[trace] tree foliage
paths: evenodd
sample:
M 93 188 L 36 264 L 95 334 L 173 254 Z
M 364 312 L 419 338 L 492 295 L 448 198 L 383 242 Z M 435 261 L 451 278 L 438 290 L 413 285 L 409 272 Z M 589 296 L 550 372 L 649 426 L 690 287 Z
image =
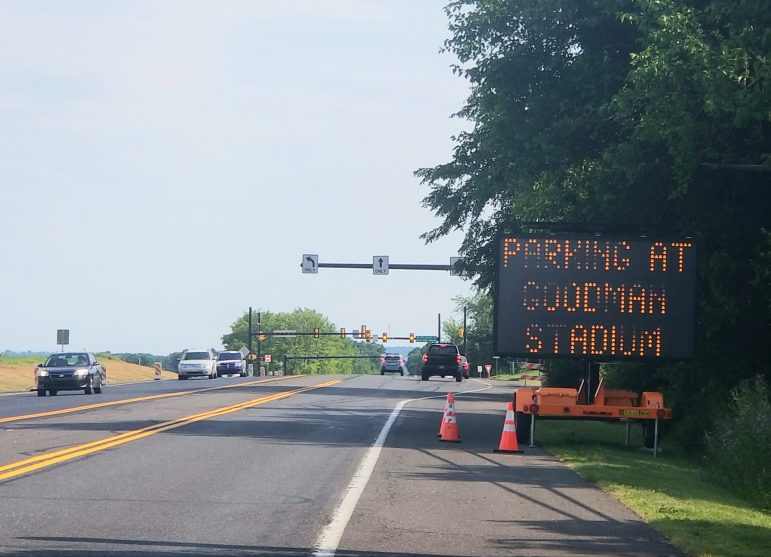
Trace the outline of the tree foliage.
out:
M 695 237 L 700 253 L 699 355 L 694 362 L 660 367 L 638 367 L 629 373 L 640 374 L 639 382 L 664 388 L 681 415 L 689 417 L 695 440 L 707 422 L 707 409 L 725 398 L 737 381 L 758 373 L 770 375 L 766 348 L 771 342 L 769 281 L 771 270 L 771 112 L 771 13 L 765 0 L 455 0 L 447 6 L 451 35 L 444 48 L 459 58 L 454 70 L 470 82 L 470 95 L 457 115 L 471 122 L 471 129 L 456 136 L 452 161 L 415 172 L 429 191 L 423 203 L 441 218 L 441 225 L 423 235 L 430 242 L 458 228 L 466 232 L 461 248 L 466 270 L 483 292 L 493 283 L 494 238 L 501 231 L 528 231 L 538 223 L 580 223 L 606 229 Z
M 491 297 L 487 293 L 479 292 L 470 297 L 459 296 L 452 299 L 456 304 L 456 309 L 461 315 L 465 306 L 467 313 L 467 321 L 464 333 L 466 342 L 466 353 L 472 372 L 480 365 L 492 364 L 493 360 L 492 333 L 493 318 Z M 460 337 L 458 333 L 463 327 L 462 319 L 449 319 L 443 325 L 443 331 L 446 338 L 455 343 L 462 349 L 464 339 Z
M 306 373 L 343 374 L 356 373 L 374 373 L 379 370 L 379 362 L 376 357 L 384 350 L 378 343 L 357 343 L 348 338 L 343 339 L 336 335 L 324 335 L 317 339 L 312 336 L 276 337 L 268 335 L 261 344 L 261 354 L 271 354 L 274 363 L 279 363 L 283 361 L 284 356 L 345 356 L 372 355 L 373 359 L 343 359 L 305 360 L 288 362 L 288 368 Z M 270 332 L 277 330 L 292 330 L 300 332 L 312 332 L 318 327 L 322 333 L 334 333 L 340 330 L 322 314 L 314 310 L 303 308 L 288 312 L 261 312 L 261 330 Z M 231 327 L 231 331 L 222 337 L 222 344 L 229 350 L 238 350 L 244 346 L 249 346 L 248 337 L 248 311 L 235 320 Z M 252 321 L 253 333 L 257 333 L 256 314 Z M 256 352 L 256 339 L 252 345 Z

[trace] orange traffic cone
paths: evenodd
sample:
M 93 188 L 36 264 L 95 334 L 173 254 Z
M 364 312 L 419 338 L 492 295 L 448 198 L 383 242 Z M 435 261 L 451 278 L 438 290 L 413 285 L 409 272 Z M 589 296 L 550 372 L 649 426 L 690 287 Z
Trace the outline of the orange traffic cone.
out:
M 523 452 L 519 449 L 515 425 L 515 419 L 513 407 L 513 402 L 508 402 L 507 409 L 502 434 L 499 446 L 494 452 L 507 453 L 520 453 Z
M 443 414 L 440 424 L 439 432 L 438 432 L 437 436 L 441 438 L 444 427 L 446 417 L 450 402 L 452 398 L 452 394 L 448 392 L 446 402 L 444 407 Z
M 445 414 L 440 440 L 444 442 L 460 442 L 460 438 L 457 424 L 457 420 L 455 412 L 455 403 L 451 395 L 448 398 L 448 408 Z

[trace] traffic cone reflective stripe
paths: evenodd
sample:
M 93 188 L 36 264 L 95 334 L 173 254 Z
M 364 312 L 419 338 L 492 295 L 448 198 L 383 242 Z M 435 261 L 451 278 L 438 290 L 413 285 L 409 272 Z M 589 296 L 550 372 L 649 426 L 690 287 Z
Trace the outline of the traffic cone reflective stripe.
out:
M 445 419 L 449 406 L 450 402 L 452 398 L 452 394 L 448 393 L 446 402 L 444 407 L 443 414 L 440 424 L 439 432 L 438 432 L 437 436 L 441 438 L 443 429 L 444 427 Z
M 507 403 L 507 410 L 499 447 L 495 452 L 508 453 L 519 453 L 523 452 L 519 449 L 516 432 L 514 411 L 512 402 Z
M 455 411 L 454 399 L 450 399 L 448 405 L 448 409 L 445 416 L 440 440 L 444 442 L 460 442 L 460 439 Z

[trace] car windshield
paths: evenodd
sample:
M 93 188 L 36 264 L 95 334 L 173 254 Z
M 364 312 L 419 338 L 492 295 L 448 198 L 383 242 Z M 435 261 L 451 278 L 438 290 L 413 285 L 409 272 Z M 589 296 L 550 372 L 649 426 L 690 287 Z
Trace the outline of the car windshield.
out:
M 206 360 L 210 359 L 209 353 L 205 352 L 188 352 L 183 356 L 183 360 Z
M 224 352 L 219 354 L 217 359 L 222 361 L 223 360 L 241 360 L 242 356 L 240 352 Z
M 49 356 L 44 365 L 44 367 L 71 367 L 79 365 L 88 365 L 88 355 L 84 353 L 62 353 L 58 354 L 53 354 Z
M 429 349 L 429 354 L 450 355 L 454 355 L 458 353 L 457 346 L 449 344 L 451 345 L 432 345 Z

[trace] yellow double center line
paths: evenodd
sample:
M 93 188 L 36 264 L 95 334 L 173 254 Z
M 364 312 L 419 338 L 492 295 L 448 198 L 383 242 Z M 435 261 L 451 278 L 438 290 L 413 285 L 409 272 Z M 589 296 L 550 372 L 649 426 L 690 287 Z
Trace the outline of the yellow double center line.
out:
M 0 418 L 0 424 L 67 414 L 107 407 L 161 399 L 170 398 L 225 389 L 252 386 L 279 380 L 298 377 L 302 377 L 304 375 L 294 375 L 292 376 L 286 376 L 270 379 L 266 379 L 216 387 L 203 389 L 182 391 L 138 397 L 113 401 L 84 405 L 62 409 Z
M 127 432 L 103 439 L 40 455 L 0 467 L 0 481 L 13 478 L 60 463 L 135 441 L 165 431 L 177 428 L 204 420 L 236 412 L 251 407 L 287 398 L 302 393 L 334 385 L 342 380 L 332 380 L 320 384 L 258 398 L 244 402 L 188 416 L 140 429 Z

